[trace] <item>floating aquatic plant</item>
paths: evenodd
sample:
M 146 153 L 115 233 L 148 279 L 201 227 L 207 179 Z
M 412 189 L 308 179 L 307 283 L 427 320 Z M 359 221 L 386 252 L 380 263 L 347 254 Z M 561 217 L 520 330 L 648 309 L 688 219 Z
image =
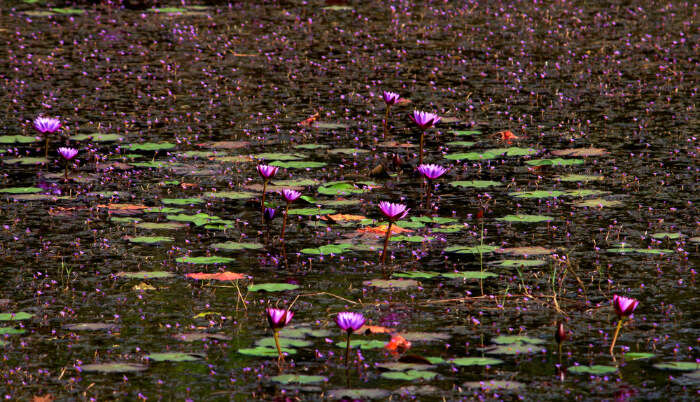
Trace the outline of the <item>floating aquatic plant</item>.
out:
M 286 202 L 285 211 L 283 220 L 283 224 L 280 237 L 281 240 L 284 240 L 286 226 L 288 217 L 289 205 L 300 197 L 301 193 L 297 191 L 290 189 L 284 189 L 280 192 L 284 198 Z
M 45 158 L 49 159 L 48 158 L 48 153 L 50 136 L 49 135 L 54 133 L 59 129 L 61 125 L 60 120 L 50 117 L 46 117 L 38 116 L 33 122 L 34 128 L 38 131 L 44 135 L 46 143 L 45 144 Z
M 409 117 L 421 130 L 420 142 L 419 157 L 419 165 L 423 163 L 424 134 L 427 129 L 438 123 L 441 119 L 439 116 L 433 113 L 414 110 L 414 111 Z
M 629 317 L 635 310 L 639 303 L 640 302 L 635 299 L 614 295 L 612 302 L 615 311 L 619 318 L 618 322 L 610 349 L 610 354 L 613 355 L 614 346 L 615 346 L 624 318 Z
M 266 313 L 267 319 L 271 329 L 272 329 L 276 347 L 278 352 L 279 359 L 280 361 L 284 360 L 284 356 L 281 349 L 279 339 L 279 331 L 287 325 L 293 319 L 294 313 L 290 311 L 285 309 L 267 308 Z
M 347 367 L 349 360 L 350 340 L 352 332 L 356 331 L 361 328 L 365 324 L 365 320 L 364 316 L 360 313 L 352 312 L 342 312 L 337 315 L 336 320 L 337 325 L 342 329 L 340 330 L 346 331 L 347 335 L 346 351 L 345 358 L 345 363 Z

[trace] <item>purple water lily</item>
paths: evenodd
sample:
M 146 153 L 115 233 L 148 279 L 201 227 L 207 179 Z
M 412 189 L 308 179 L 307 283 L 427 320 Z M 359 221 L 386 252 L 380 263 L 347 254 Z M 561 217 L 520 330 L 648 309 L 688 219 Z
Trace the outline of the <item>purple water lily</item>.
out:
M 268 322 L 270 326 L 273 330 L 273 334 L 275 341 L 276 346 L 278 353 L 278 360 L 280 361 L 284 360 L 284 356 L 281 350 L 279 339 L 279 330 L 284 327 L 290 322 L 294 315 L 294 313 L 288 310 L 282 309 L 270 308 L 266 308 L 266 315 Z
M 418 167 L 418 171 L 429 180 L 433 180 L 443 175 L 447 170 L 447 169 L 441 166 L 433 164 L 423 164 Z
M 399 99 L 400 99 L 400 95 L 397 93 L 392 92 L 388 91 L 383 91 L 382 97 L 386 104 L 390 106 L 396 104 Z
M 424 139 L 425 131 L 429 128 L 438 123 L 441 119 L 439 116 L 433 113 L 414 110 L 413 114 L 408 116 L 421 130 L 420 142 L 419 155 L 419 165 L 423 165 L 423 157 Z
M 275 175 L 279 168 L 277 167 L 261 164 L 257 166 L 257 170 L 263 179 L 264 182 L 263 187 L 261 202 L 261 213 L 263 217 L 263 224 L 265 221 L 265 206 L 266 188 L 267 184 L 271 177 Z
M 38 131 L 43 134 L 50 133 L 54 133 L 60 128 L 61 124 L 60 120 L 55 118 L 49 117 L 44 117 L 40 116 L 35 118 L 33 122 L 34 128 Z
M 285 231 L 287 222 L 289 206 L 289 204 L 293 202 L 298 199 L 301 195 L 301 193 L 297 191 L 290 189 L 283 189 L 281 192 L 286 201 L 285 214 L 284 212 L 283 224 L 280 239 L 284 240 Z
M 401 219 L 406 216 L 410 208 L 403 204 L 394 203 L 384 202 L 380 202 L 379 207 L 384 215 L 388 218 L 389 221 L 385 237 L 383 251 L 380 260 L 382 264 L 385 264 L 386 257 L 389 238 L 391 233 L 391 228 L 394 221 Z
M 78 154 L 78 150 L 74 148 L 66 147 L 62 147 L 58 148 L 58 153 L 63 157 L 65 161 L 65 165 L 64 178 L 67 182 L 68 178 L 68 168 L 70 160 L 71 160 Z
M 46 144 L 45 145 L 45 158 L 48 159 L 49 139 L 49 134 L 55 133 L 60 128 L 61 124 L 60 120 L 55 118 L 49 117 L 45 117 L 39 116 L 34 119 L 33 124 L 35 129 L 44 135 Z
M 621 296 L 615 295 L 613 296 L 612 303 L 615 311 L 619 318 L 618 322 L 610 349 L 610 354 L 614 356 L 614 347 L 620 331 L 622 326 L 623 320 L 631 315 L 639 304 L 638 300 Z
M 264 209 L 264 218 L 267 224 L 269 225 L 272 221 L 274 218 L 276 211 L 274 208 L 268 208 L 270 207 Z
M 347 335 L 347 339 L 345 361 L 347 367 L 349 359 L 350 341 L 351 333 L 358 330 L 365 324 L 365 320 L 364 316 L 360 313 L 350 312 L 342 312 L 337 314 L 336 321 L 337 325 L 344 331 L 346 331 Z

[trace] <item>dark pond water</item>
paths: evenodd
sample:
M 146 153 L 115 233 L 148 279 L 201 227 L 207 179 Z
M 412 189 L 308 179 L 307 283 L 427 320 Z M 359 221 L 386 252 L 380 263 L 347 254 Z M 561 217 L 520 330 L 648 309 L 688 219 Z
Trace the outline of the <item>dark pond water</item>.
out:
M 0 391 L 8 398 L 168 400 L 333 399 L 697 399 L 700 322 L 696 277 L 699 244 L 697 211 L 698 53 L 697 4 L 685 2 L 342 2 L 160 3 L 161 10 L 78 3 L 4 0 L 0 14 L 0 169 L 0 267 L 2 355 Z M 414 109 L 437 113 L 443 120 L 425 133 L 424 161 L 449 169 L 429 185 L 416 172 L 420 131 L 407 117 Z M 290 306 L 295 315 L 281 335 L 286 360 L 279 364 L 264 308 Z M 386 224 L 378 205 L 382 200 L 407 204 L 411 211 L 393 227 L 386 266 L 379 264 Z M 342 310 L 363 313 L 369 326 L 355 332 L 347 370 L 344 359 L 345 336 L 334 321 Z M 610 301 L 615 294 L 637 299 L 640 305 L 623 325 L 612 356 L 610 348 L 618 320 Z M 278 212 L 269 227 L 261 222 L 262 181 L 255 168 L 260 162 L 281 167 L 266 188 L 266 202 Z M 49 138 L 49 158 L 44 160 L 45 142 L 31 122 L 39 115 L 59 118 L 63 128 Z M 304 197 L 291 204 L 284 242 L 280 239 L 285 203 L 278 190 L 295 187 Z M 66 182 L 58 146 L 78 148 Z M 403 98 L 390 109 L 387 134 L 383 129 L 385 89 Z M 559 320 L 569 335 L 559 349 L 553 334 Z M 410 349 L 391 349 L 391 338 L 410 342 Z M 369 174 L 381 164 L 385 174 Z

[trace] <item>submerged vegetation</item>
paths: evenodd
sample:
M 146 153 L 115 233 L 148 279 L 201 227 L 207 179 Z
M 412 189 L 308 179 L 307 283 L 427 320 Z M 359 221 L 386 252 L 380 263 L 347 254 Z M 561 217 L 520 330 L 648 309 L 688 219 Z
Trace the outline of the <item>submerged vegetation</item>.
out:
M 683 2 L 579 5 L 565 2 L 356 2 L 348 1 L 222 2 L 6 0 L 0 12 L 0 37 L 7 53 L 1 61 L 0 122 L 0 267 L 0 341 L 5 399 L 181 400 L 220 399 L 566 399 L 697 398 L 700 380 L 696 275 L 699 245 L 696 207 L 697 168 L 697 7 Z

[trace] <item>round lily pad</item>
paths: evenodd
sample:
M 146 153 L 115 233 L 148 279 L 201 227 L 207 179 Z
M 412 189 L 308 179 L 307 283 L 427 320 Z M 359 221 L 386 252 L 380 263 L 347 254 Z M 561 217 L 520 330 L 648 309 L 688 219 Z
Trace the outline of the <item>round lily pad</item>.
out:
M 613 366 L 598 365 L 586 366 L 581 365 L 577 366 L 572 366 L 567 368 L 567 373 L 580 374 L 603 375 L 611 374 L 617 372 L 618 368 Z
M 436 277 L 440 275 L 440 273 L 436 272 L 411 271 L 413 272 L 400 272 L 391 274 L 394 277 L 400 278 L 417 279 L 428 279 Z
M 376 349 L 381 349 L 386 345 L 386 341 L 373 340 L 355 339 L 351 339 L 350 346 L 352 348 L 359 348 L 363 350 Z M 343 340 L 334 344 L 340 348 L 347 348 L 347 341 Z
M 299 160 L 304 159 L 307 155 L 299 154 L 277 153 L 261 153 L 252 156 L 256 159 L 267 160 L 284 161 Z
M 0 193 L 15 194 L 29 194 L 38 193 L 42 191 L 43 191 L 43 189 L 35 187 L 14 187 L 12 188 L 6 188 L 0 189 Z
M 340 389 L 330 390 L 328 393 L 328 399 L 354 400 L 379 399 L 384 399 L 391 395 L 391 392 L 381 389 L 369 389 Z
M 1 313 L 0 316 L 0 321 L 15 321 L 26 320 L 31 318 L 35 315 L 30 313 L 22 312 L 19 312 L 15 313 Z
M 289 162 L 281 161 L 273 161 L 270 165 L 283 168 L 292 169 L 301 169 L 318 168 L 326 166 L 327 164 L 323 162 L 307 161 L 287 161 Z
M 448 184 L 456 187 L 477 188 L 485 188 L 493 186 L 501 186 L 502 184 L 501 182 L 482 180 L 472 180 L 468 181 L 453 181 Z
M 142 236 L 140 237 L 132 237 L 127 239 L 133 243 L 152 244 L 173 242 L 175 238 L 163 236 Z
M 193 257 L 189 256 L 187 257 L 181 257 L 176 259 L 176 261 L 181 263 L 198 264 L 216 264 L 227 263 L 235 261 L 234 258 L 215 256 L 209 256 Z
M 446 252 L 451 252 L 459 254 L 487 254 L 499 249 L 497 246 L 482 245 L 470 246 L 454 245 L 456 246 L 450 246 L 443 250 Z
M 464 357 L 462 358 L 457 358 L 449 360 L 447 362 L 459 366 L 491 366 L 501 364 L 504 362 L 499 359 L 483 357 Z
M 524 336 L 514 335 L 510 336 L 506 335 L 502 335 L 492 339 L 493 342 L 502 345 L 518 343 L 541 344 L 545 342 L 545 341 L 541 339 Z
M 497 277 L 497 275 L 493 273 L 489 272 L 477 271 L 466 271 L 462 272 L 458 272 L 442 273 L 441 276 L 454 279 L 484 279 L 492 277 Z
M 48 159 L 41 157 L 22 157 L 20 158 L 14 158 L 0 159 L 3 162 L 7 164 L 33 165 L 39 164 L 43 164 L 48 163 Z
M 557 180 L 565 182 L 580 182 L 597 181 L 602 180 L 605 178 L 602 176 L 593 175 L 571 174 L 560 176 L 555 177 Z
M 623 201 L 613 200 L 608 200 L 600 198 L 592 199 L 577 201 L 572 204 L 576 207 L 600 208 L 609 207 L 618 207 L 624 205 Z
M 377 279 L 373 280 L 363 281 L 363 286 L 370 286 L 382 288 L 392 288 L 405 289 L 418 286 L 418 282 L 414 280 L 410 279 L 402 279 L 390 280 Z
M 257 291 L 276 292 L 299 289 L 299 285 L 284 283 L 264 283 L 262 284 L 258 284 L 252 285 L 248 287 L 248 291 L 253 292 Z
M 70 137 L 71 140 L 78 141 L 89 140 L 95 142 L 108 142 L 121 141 L 125 138 L 123 136 L 116 134 L 109 134 L 93 133 L 91 134 L 77 134 Z
M 466 382 L 462 385 L 467 388 L 479 388 L 485 391 L 494 390 L 516 390 L 525 387 L 525 384 L 518 382 L 514 381 L 498 380 L 485 380 L 481 381 L 474 381 Z
M 201 360 L 201 357 L 192 354 L 177 352 L 167 352 L 163 353 L 152 353 L 145 356 L 147 358 L 156 362 L 187 362 Z
M 210 339 L 225 340 L 230 340 L 230 337 L 223 334 L 216 333 L 194 332 L 185 333 L 173 335 L 173 337 L 177 339 L 182 341 L 189 342 L 202 341 Z
M 282 329 L 279 333 L 280 337 L 289 338 L 303 338 L 307 336 L 318 338 L 324 338 L 332 335 L 332 331 L 324 329 L 315 329 L 308 327 L 298 326 L 300 327 L 286 327 Z
M 692 362 L 688 361 L 689 362 L 666 362 L 654 364 L 653 367 L 660 369 L 669 370 L 688 371 L 692 371 L 700 369 L 700 365 L 696 362 Z
M 117 324 L 103 323 L 76 323 L 74 324 L 68 324 L 63 327 L 66 329 L 72 331 L 93 331 L 108 330 L 112 330 L 118 328 Z
M 673 240 L 681 238 L 683 236 L 681 233 L 677 233 L 659 232 L 660 233 L 655 233 L 650 236 L 654 238 L 655 239 L 668 239 Z
M 399 372 L 395 371 L 385 372 L 380 375 L 383 378 L 394 380 L 413 381 L 419 380 L 421 379 L 426 380 L 430 380 L 434 379 L 437 375 L 437 373 L 429 371 L 417 370 L 409 370 L 404 372 Z
M 26 331 L 24 329 L 20 329 L 9 327 L 0 327 L 0 335 L 17 335 L 24 334 Z
M 337 196 L 338 195 L 342 195 L 359 194 L 367 192 L 371 190 L 371 187 L 377 185 L 372 182 L 362 182 L 354 183 L 346 181 L 340 181 L 338 182 L 329 182 L 318 188 L 317 190 L 320 194 Z
M 379 363 L 375 364 L 375 367 L 385 370 L 394 371 L 420 370 L 425 370 L 430 369 L 435 367 L 434 365 L 426 364 L 409 363 L 395 362 L 389 362 L 387 363 Z
M 303 339 L 291 338 L 279 337 L 280 348 L 302 348 L 307 347 L 312 345 L 312 342 Z M 275 340 L 272 336 L 267 338 L 263 338 L 255 342 L 256 346 L 272 348 L 276 348 Z
M 147 366 L 140 364 L 124 362 L 107 362 L 103 363 L 89 364 L 80 366 L 81 370 L 87 372 L 112 373 L 119 373 L 138 372 L 146 370 Z
M 345 252 L 353 249 L 353 244 L 342 243 L 344 244 L 334 244 L 324 245 L 317 248 L 305 248 L 300 251 L 305 254 L 320 255 L 341 254 Z
M 202 199 L 198 198 L 181 198 L 183 199 L 175 198 L 163 198 L 165 199 L 161 199 L 161 202 L 165 204 L 180 205 L 184 205 L 199 204 L 204 202 Z
M 497 265 L 501 267 L 535 267 L 544 265 L 547 262 L 543 260 L 502 260 L 494 263 L 494 265 Z
M 528 223 L 551 222 L 554 218 L 549 216 L 539 215 L 522 215 L 507 215 L 503 217 L 495 219 L 501 221 L 517 223 Z
M 175 222 L 140 222 L 136 224 L 137 228 L 149 230 L 175 230 L 182 229 L 188 227 L 188 224 L 179 223 Z
M 23 144 L 36 142 L 42 139 L 39 137 L 19 135 L 4 135 L 0 137 L 0 144 Z
M 228 242 L 211 244 L 210 248 L 224 250 L 232 251 L 241 250 L 258 250 L 263 248 L 263 245 L 259 243 L 242 243 L 230 241 Z
M 519 198 L 555 198 L 564 195 L 565 193 L 564 191 L 550 190 L 537 190 L 535 191 L 521 191 L 508 193 L 508 195 L 513 196 Z
M 310 216 L 321 215 L 334 214 L 336 211 L 332 209 L 307 208 L 299 208 L 297 209 L 289 209 L 288 213 L 291 217 L 291 215 L 299 215 Z
M 636 352 L 628 352 L 623 355 L 625 360 L 637 360 L 648 359 L 652 358 L 656 356 L 654 353 Z
M 173 273 L 164 271 L 142 271 L 140 272 L 120 272 L 115 275 L 118 277 L 133 279 L 157 279 L 173 277 L 174 275 Z
M 203 194 L 203 197 L 208 198 L 222 198 L 234 200 L 244 199 L 248 199 L 252 198 L 256 196 L 256 194 L 251 192 L 233 191 L 219 191 L 215 192 L 207 192 Z
M 158 143 L 146 142 L 148 143 L 134 144 L 130 144 L 122 146 L 122 148 L 127 150 L 134 151 L 155 151 L 166 150 L 170 149 L 175 148 L 175 144 L 170 143 L 166 142 Z
M 310 384 L 329 381 L 326 377 L 322 376 L 308 375 L 284 374 L 271 377 L 270 378 L 271 381 L 285 384 L 299 383 L 297 384 Z
M 422 342 L 445 341 L 451 339 L 451 335 L 447 333 L 433 332 L 403 332 L 399 334 L 408 341 L 413 342 Z

